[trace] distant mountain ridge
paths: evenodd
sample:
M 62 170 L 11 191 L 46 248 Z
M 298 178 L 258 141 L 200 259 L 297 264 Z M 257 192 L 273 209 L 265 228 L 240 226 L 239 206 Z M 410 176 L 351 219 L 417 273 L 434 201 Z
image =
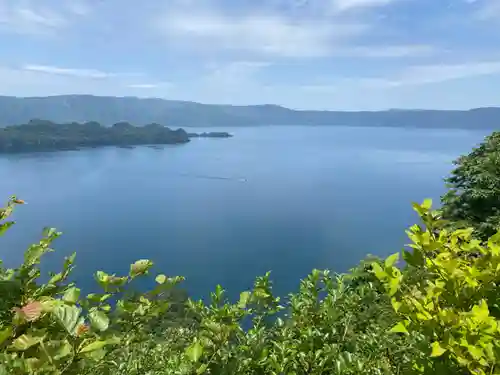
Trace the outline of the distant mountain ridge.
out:
M 295 110 L 275 105 L 259 105 L 239 106 L 204 104 L 194 102 L 147 98 L 80 95 L 61 95 L 44 97 L 22 97 L 0 96 L 0 127 L 25 123 L 33 119 L 42 119 L 60 123 L 96 121 L 105 125 L 110 125 L 118 122 L 125 121 L 141 125 L 156 123 L 174 127 L 241 126 L 286 125 L 331 125 L 385 127 L 451 128 L 465 129 L 500 129 L 500 108 L 492 107 L 479 108 L 468 110 L 411 110 L 395 109 L 380 111 L 329 111 Z

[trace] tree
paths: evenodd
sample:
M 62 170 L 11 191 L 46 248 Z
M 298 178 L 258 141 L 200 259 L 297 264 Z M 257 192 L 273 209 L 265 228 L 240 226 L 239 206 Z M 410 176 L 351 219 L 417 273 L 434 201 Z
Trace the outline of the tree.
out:
M 485 240 L 496 232 L 500 227 L 500 132 L 494 132 L 482 143 L 469 154 L 458 158 L 454 163 L 456 167 L 452 172 L 450 177 L 446 179 L 450 189 L 442 198 L 443 208 L 443 217 L 458 226 L 474 228 L 474 234 L 479 238 Z

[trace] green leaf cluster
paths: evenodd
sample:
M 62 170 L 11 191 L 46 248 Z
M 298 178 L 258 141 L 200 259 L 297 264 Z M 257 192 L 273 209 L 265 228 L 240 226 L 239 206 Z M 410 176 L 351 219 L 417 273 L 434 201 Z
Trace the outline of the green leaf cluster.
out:
M 440 212 L 431 210 L 431 202 L 427 201 L 420 205 L 415 204 L 414 207 L 421 217 L 423 225 L 415 225 L 408 230 L 408 235 L 412 242 L 409 246 L 410 251 L 403 251 L 402 256 L 406 263 L 403 269 L 397 268 L 395 264 L 399 254 L 395 254 L 387 258 L 382 268 L 378 263 L 373 263 L 373 273 L 383 283 L 392 305 L 399 318 L 391 331 L 413 338 L 419 353 L 414 359 L 414 370 L 423 374 L 457 374 L 466 373 L 479 375 L 500 373 L 500 290 L 498 286 L 500 279 L 500 232 L 491 237 L 486 243 L 472 237 L 473 229 L 448 230 L 446 221 L 442 220 Z

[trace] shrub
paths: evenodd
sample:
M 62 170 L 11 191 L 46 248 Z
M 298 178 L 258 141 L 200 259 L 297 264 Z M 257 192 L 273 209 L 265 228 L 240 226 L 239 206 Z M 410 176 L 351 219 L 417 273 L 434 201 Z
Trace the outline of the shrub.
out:
M 206 302 L 184 298 L 179 288 L 183 278 L 152 274 L 153 264 L 150 260 L 140 260 L 131 265 L 129 275 L 116 276 L 98 270 L 94 276 L 101 291 L 83 296 L 76 284 L 68 281 L 75 259 L 74 254 L 65 259 L 61 272 L 51 275 L 47 283 L 40 282 L 39 262 L 44 253 L 51 251 L 51 244 L 61 234 L 53 229 L 46 229 L 41 240 L 26 251 L 23 264 L 15 269 L 0 268 L 0 374 L 143 375 L 200 374 L 275 374 L 315 375 L 324 374 L 489 374 L 498 373 L 499 344 L 498 273 L 500 269 L 500 235 L 494 235 L 486 245 L 471 237 L 472 229 L 448 231 L 439 213 L 431 210 L 431 201 L 415 206 L 423 225 L 414 225 L 408 232 L 412 245 L 402 253 L 406 264 L 402 269 L 396 266 L 398 255 L 392 255 L 384 261 L 368 259 L 343 276 L 316 269 L 300 283 L 299 290 L 284 301 L 273 295 L 270 273 L 256 279 L 252 289 L 241 293 L 238 301 L 229 301 L 219 285 Z M 0 213 L 0 233 L 5 232 L 14 222 L 7 221 L 15 206 L 24 203 L 13 196 Z M 133 290 L 134 281 L 141 277 L 154 277 L 155 287 L 142 293 Z
M 420 352 L 414 359 L 414 368 L 416 372 L 427 374 L 500 374 L 500 311 L 499 307 L 500 293 L 498 286 L 500 279 L 500 233 L 495 234 L 485 245 L 471 237 L 473 229 L 447 230 L 439 212 L 431 210 L 431 201 L 427 200 L 421 205 L 413 205 L 422 219 L 423 226 L 413 225 L 407 233 L 412 241 L 412 251 L 402 251 L 403 258 L 407 264 L 402 271 L 394 265 L 399 257 L 398 253 L 387 258 L 383 265 L 373 263 L 373 272 L 384 284 L 395 312 L 400 316 L 399 322 L 390 330 L 415 339 Z

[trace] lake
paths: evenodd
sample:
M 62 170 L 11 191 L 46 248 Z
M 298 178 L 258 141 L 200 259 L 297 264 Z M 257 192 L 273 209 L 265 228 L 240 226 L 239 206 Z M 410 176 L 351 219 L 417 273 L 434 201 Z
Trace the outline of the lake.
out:
M 59 270 L 62 256 L 77 250 L 77 266 L 73 277 L 86 288 L 93 288 L 91 273 L 101 269 L 107 272 L 127 273 L 130 262 L 146 257 L 155 261 L 155 269 L 169 275 L 184 275 L 187 279 L 185 285 L 194 297 L 205 297 L 218 284 L 222 284 L 233 296 L 250 287 L 255 277 L 271 269 L 276 291 L 281 294 L 296 290 L 300 279 L 314 268 L 346 271 L 368 254 L 383 256 L 396 252 L 407 242 L 404 230 L 417 220 L 410 203 L 429 197 L 437 201 L 445 189 L 442 179 L 452 168 L 451 161 L 480 142 L 487 133 L 480 131 L 329 127 L 264 127 L 203 129 L 203 131 L 228 131 L 236 135 L 229 139 L 195 139 L 187 145 L 169 146 L 159 149 L 140 147 L 133 149 L 108 148 L 63 152 L 0 156 L 0 197 L 4 200 L 14 193 L 29 203 L 19 208 L 14 216 L 18 222 L 0 241 L 0 258 L 11 267 L 22 259 L 23 250 L 39 237 L 43 226 L 55 226 L 65 234 L 53 245 L 57 251 L 47 256 L 44 269 Z

